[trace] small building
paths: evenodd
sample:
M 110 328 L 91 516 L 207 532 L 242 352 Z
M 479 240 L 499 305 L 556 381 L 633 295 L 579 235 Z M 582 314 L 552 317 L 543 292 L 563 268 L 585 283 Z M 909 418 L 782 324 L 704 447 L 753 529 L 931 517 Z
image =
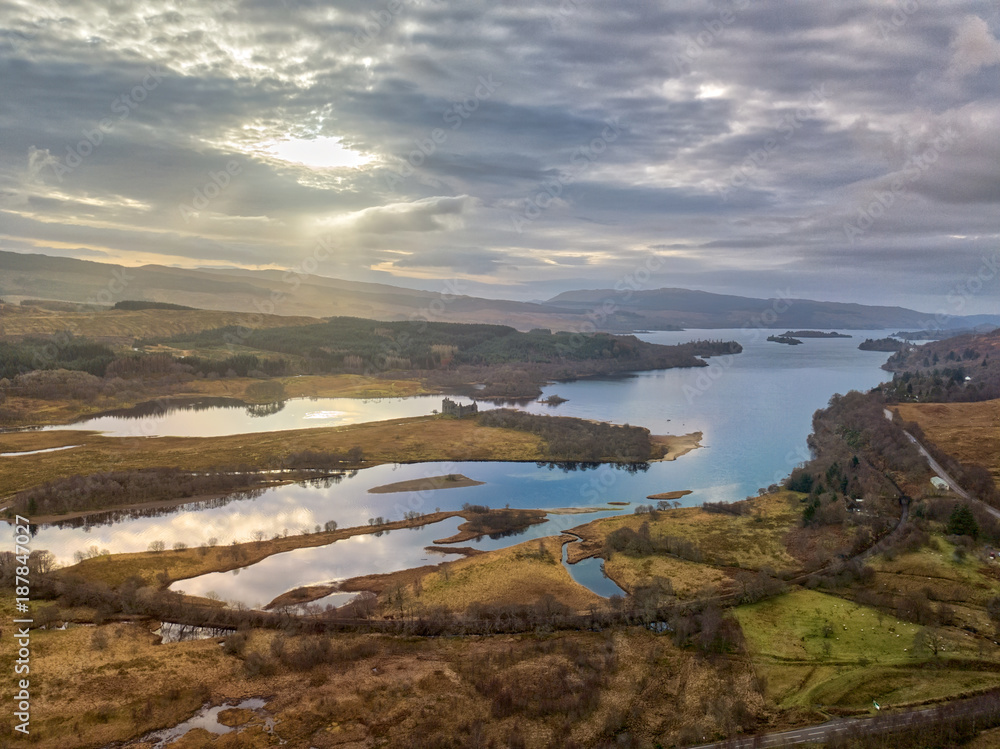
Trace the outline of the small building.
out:
M 472 414 L 478 414 L 478 405 L 474 402 L 469 405 L 463 405 L 455 402 L 448 398 L 444 398 L 442 402 L 441 413 L 447 415 L 453 415 L 460 418 Z
M 931 478 L 931 483 L 937 490 L 942 491 L 949 489 L 948 483 L 939 477 L 936 476 Z

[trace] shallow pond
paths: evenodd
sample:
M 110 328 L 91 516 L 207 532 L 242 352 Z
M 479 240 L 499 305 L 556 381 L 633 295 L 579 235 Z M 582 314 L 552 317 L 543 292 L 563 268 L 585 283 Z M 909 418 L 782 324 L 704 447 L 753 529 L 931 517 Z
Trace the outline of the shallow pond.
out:
M 225 710 L 234 708 L 260 711 L 266 703 L 265 699 L 252 698 L 233 704 L 225 704 L 213 707 L 205 706 L 192 718 L 174 727 L 154 732 L 143 737 L 143 742 L 152 744 L 153 749 L 161 749 L 172 743 L 194 729 L 200 728 L 217 735 L 225 734 L 239 729 L 226 726 L 218 721 L 219 714 Z M 265 726 L 269 732 L 273 728 L 274 722 L 272 718 L 265 718 Z

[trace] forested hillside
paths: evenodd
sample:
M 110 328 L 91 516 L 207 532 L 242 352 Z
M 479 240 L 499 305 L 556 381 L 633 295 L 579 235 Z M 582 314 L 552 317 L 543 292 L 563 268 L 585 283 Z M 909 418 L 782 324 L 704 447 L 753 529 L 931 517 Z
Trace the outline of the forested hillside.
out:
M 895 373 L 892 383 L 882 386 L 882 390 L 891 402 L 970 402 L 1000 398 L 1000 329 L 984 334 L 967 334 L 930 342 L 920 346 L 908 346 L 890 357 L 884 368 Z

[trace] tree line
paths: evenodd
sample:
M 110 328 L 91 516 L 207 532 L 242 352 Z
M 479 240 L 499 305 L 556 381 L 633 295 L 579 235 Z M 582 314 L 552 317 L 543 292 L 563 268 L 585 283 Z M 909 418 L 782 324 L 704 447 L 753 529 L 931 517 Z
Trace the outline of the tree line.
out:
M 359 446 L 344 453 L 307 450 L 269 458 L 256 467 L 238 466 L 195 472 L 173 467 L 131 469 L 65 477 L 14 494 L 7 512 L 31 515 L 57 515 L 119 507 L 125 505 L 174 500 L 211 494 L 227 494 L 257 487 L 261 482 L 260 469 L 296 471 L 310 469 L 325 470 L 356 466 L 363 462 L 363 452 Z
M 803 519 L 806 524 L 819 525 L 841 524 L 849 521 L 856 526 L 866 526 L 866 532 L 880 535 L 899 513 L 900 485 L 911 488 L 913 492 L 928 484 L 931 472 L 919 450 L 906 436 L 901 427 L 885 418 L 883 400 L 875 395 L 853 391 L 845 395 L 834 395 L 825 409 L 818 410 L 813 417 L 813 430 L 807 440 L 812 456 L 806 463 L 794 469 L 785 481 L 785 488 L 808 495 L 803 500 Z
M 511 429 L 536 434 L 544 440 L 545 455 L 564 460 L 597 461 L 610 458 L 617 461 L 639 463 L 650 460 L 653 448 L 649 430 L 641 427 L 592 422 L 573 418 L 531 414 L 510 409 L 493 409 L 480 413 L 477 417 L 477 423 L 482 426 Z

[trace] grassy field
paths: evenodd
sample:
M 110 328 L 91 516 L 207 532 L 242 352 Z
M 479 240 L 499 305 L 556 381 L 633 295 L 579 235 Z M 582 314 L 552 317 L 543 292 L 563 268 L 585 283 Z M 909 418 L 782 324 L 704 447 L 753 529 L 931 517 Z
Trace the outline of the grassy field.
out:
M 178 723 L 196 711 L 210 694 L 232 697 L 248 696 L 254 692 L 253 685 L 240 677 L 238 666 L 223 654 L 215 641 L 185 643 L 181 646 L 158 646 L 149 630 L 139 625 L 109 625 L 99 628 L 76 627 L 63 631 L 33 631 L 31 637 L 31 741 L 18 741 L 9 710 L 0 719 L 0 729 L 6 746 L 77 747 L 98 747 L 123 738 Z M 6 673 L 13 673 L 14 650 L 6 647 L 0 655 L 0 665 Z
M 993 626 L 985 612 L 985 606 L 988 599 L 1000 594 L 1000 564 L 982 561 L 976 553 L 970 553 L 960 560 L 955 556 L 955 546 L 942 536 L 933 534 L 929 545 L 918 550 L 896 556 L 890 561 L 882 557 L 875 557 L 868 564 L 876 571 L 876 584 L 879 590 L 897 595 L 916 594 L 930 601 L 947 604 L 954 609 L 958 625 L 972 627 L 978 631 L 989 632 Z
M 700 593 L 707 591 L 713 591 L 731 579 L 723 571 L 715 567 L 666 556 L 636 558 L 621 554 L 616 554 L 605 563 L 605 573 L 628 593 L 655 577 L 670 579 L 675 594 L 680 598 L 691 598 Z
M 966 749 L 1000 749 L 1000 728 L 995 728 L 982 733 L 966 745 Z
M 776 598 L 735 609 L 757 668 L 767 679 L 769 695 L 780 707 L 793 706 L 868 709 L 874 700 L 887 707 L 952 696 L 1000 685 L 1000 677 L 996 670 L 1000 653 L 987 652 L 985 659 L 978 640 L 968 633 L 954 628 L 935 628 L 944 646 L 938 657 L 915 647 L 914 638 L 921 627 L 878 611 L 825 593 L 798 589 Z
M 447 563 L 423 576 L 418 584 L 411 582 L 402 588 L 403 604 L 420 610 L 441 607 L 462 612 L 474 603 L 488 603 L 497 605 L 532 604 L 548 595 L 575 611 L 584 612 L 590 608 L 603 605 L 603 599 L 575 582 L 561 563 L 561 545 L 564 538 L 557 536 L 527 542 L 504 549 L 484 553 Z M 396 588 L 395 595 L 382 596 L 382 609 L 391 610 L 400 590 Z
M 417 380 L 380 378 L 362 375 L 340 374 L 336 375 L 308 375 L 273 379 L 283 386 L 287 398 L 349 397 L 363 399 L 374 398 L 405 397 L 436 392 Z M 191 393 L 213 396 L 227 396 L 249 401 L 254 398 L 246 393 L 247 387 L 261 381 L 253 378 L 235 378 L 210 381 L 202 380 L 191 383 Z
M 375 422 L 337 427 L 305 429 L 203 438 L 159 437 L 106 437 L 92 432 L 66 431 L 8 433 L 0 436 L 0 452 L 29 451 L 64 445 L 80 445 L 74 449 L 36 455 L 0 458 L 0 484 L 8 494 L 58 477 L 132 468 L 177 466 L 193 470 L 224 466 L 265 466 L 274 459 L 305 450 L 345 452 L 356 446 L 362 447 L 366 466 L 398 462 L 469 460 L 530 461 L 559 458 L 546 455 L 541 438 L 525 432 L 478 426 L 474 420 L 429 416 Z
M 142 310 L 64 311 L 32 306 L 26 307 L 4 304 L 0 316 L 0 336 L 49 336 L 66 333 L 103 341 L 129 344 L 136 339 L 174 336 L 228 326 L 244 326 L 256 328 L 266 328 L 314 324 L 320 322 L 318 318 L 299 316 L 257 315 L 234 312 L 207 310 Z
M 982 464 L 990 469 L 996 479 L 1000 482 L 1000 399 L 973 403 L 913 404 L 900 404 L 892 406 L 904 419 L 918 423 L 930 439 L 943 450 L 963 462 Z
M 621 527 L 637 528 L 648 521 L 652 537 L 673 536 L 688 540 L 697 545 L 705 555 L 705 561 L 752 569 L 770 567 L 776 570 L 797 566 L 796 560 L 785 549 L 785 538 L 800 522 L 799 495 L 785 491 L 753 499 L 751 514 L 740 516 L 707 512 L 699 507 L 681 508 L 640 515 L 630 515 L 598 520 L 574 529 L 585 541 L 570 548 L 573 560 L 600 553 L 608 534 Z
M 132 389 L 116 396 L 98 397 L 90 401 L 63 399 L 45 399 L 10 396 L 5 404 L 26 414 L 21 425 L 33 426 L 66 424 L 83 417 L 110 410 L 130 408 L 142 403 L 160 399 L 177 399 L 197 397 L 228 397 L 253 403 L 262 401 L 247 389 L 262 383 L 259 378 L 228 378 L 191 380 L 162 387 L 157 387 L 157 381 L 136 386 Z M 285 398 L 328 397 L 371 398 L 404 397 L 436 392 L 419 381 L 411 379 L 387 379 L 358 375 L 309 375 L 273 379 L 284 387 Z
M 736 609 L 736 613 L 753 652 L 779 660 L 804 661 L 822 661 L 856 663 L 862 661 L 883 664 L 909 663 L 923 656 L 914 654 L 912 639 L 920 627 L 879 613 L 874 610 L 831 595 L 809 590 L 795 590 L 779 597 Z M 828 636 L 823 633 L 826 626 L 830 627 Z

